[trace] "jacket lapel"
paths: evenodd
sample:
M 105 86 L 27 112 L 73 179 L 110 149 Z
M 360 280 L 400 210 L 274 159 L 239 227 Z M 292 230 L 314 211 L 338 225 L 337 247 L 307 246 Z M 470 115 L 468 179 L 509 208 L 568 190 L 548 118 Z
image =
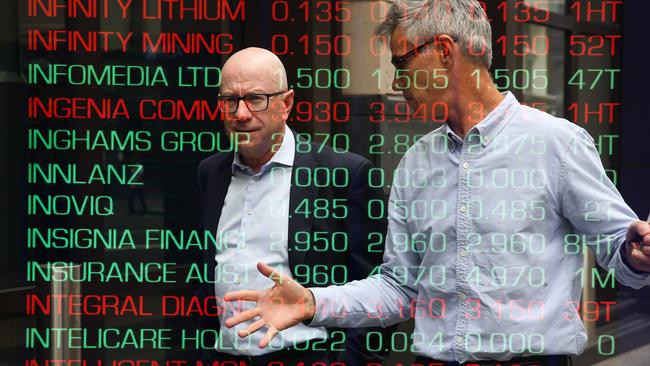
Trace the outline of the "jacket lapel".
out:
M 292 183 L 290 192 L 289 215 L 288 242 L 289 265 L 293 273 L 294 266 L 305 262 L 306 251 L 302 250 L 296 250 L 295 236 L 297 232 L 303 231 L 311 233 L 312 227 L 312 215 L 305 216 L 301 214 L 295 214 L 295 210 L 304 199 L 309 200 L 309 207 L 312 206 L 313 199 L 317 197 L 318 193 L 318 188 L 312 185 L 304 187 L 299 187 L 295 184 L 296 180 L 295 170 L 302 167 L 310 169 L 314 169 L 316 164 L 311 152 L 303 153 L 296 151 L 294 159 L 292 178 Z
M 207 225 L 208 229 L 214 232 L 217 232 L 219 221 L 226 195 L 227 194 L 232 177 L 232 164 L 234 156 L 231 154 L 224 163 L 217 167 L 217 171 L 209 183 L 215 187 L 216 187 L 214 196 L 209 197 L 208 210 L 206 217 L 211 220 Z

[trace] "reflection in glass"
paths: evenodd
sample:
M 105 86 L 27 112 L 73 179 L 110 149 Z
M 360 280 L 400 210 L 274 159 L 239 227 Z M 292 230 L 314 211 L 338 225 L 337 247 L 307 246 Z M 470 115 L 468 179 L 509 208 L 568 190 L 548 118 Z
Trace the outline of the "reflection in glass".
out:
M 534 8 L 547 10 L 551 12 L 556 13 L 564 14 L 566 11 L 566 0 L 541 0 L 543 1 L 535 0 L 527 0 L 523 2 L 529 4 L 530 7 Z
M 523 92 L 524 102 L 558 117 L 564 117 L 564 75 L 565 69 L 564 58 L 565 48 L 564 31 L 532 24 L 525 24 L 523 34 L 528 35 L 529 50 L 525 53 L 523 66 L 527 71 L 531 82 Z

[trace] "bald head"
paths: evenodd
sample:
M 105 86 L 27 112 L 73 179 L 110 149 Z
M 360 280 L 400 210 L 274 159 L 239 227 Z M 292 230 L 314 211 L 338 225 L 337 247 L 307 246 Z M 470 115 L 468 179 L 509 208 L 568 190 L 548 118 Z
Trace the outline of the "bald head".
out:
M 260 88 L 273 89 L 265 92 L 273 92 L 283 90 L 287 90 L 287 78 L 286 71 L 283 64 L 277 56 L 271 52 L 265 49 L 254 47 L 250 47 L 237 52 L 228 59 L 223 66 L 222 71 L 222 77 L 221 92 L 225 89 L 230 89 L 232 82 L 236 80 L 249 83 L 257 81 Z
M 221 78 L 220 95 L 221 103 L 227 103 L 223 100 L 229 100 L 230 107 L 219 106 L 224 113 L 223 117 L 225 132 L 236 141 L 239 155 L 243 162 L 256 171 L 272 158 L 278 147 L 282 143 L 287 121 L 293 105 L 294 91 L 287 88 L 287 78 L 285 68 L 277 56 L 267 50 L 259 48 L 247 48 L 232 55 L 223 66 Z M 236 107 L 232 106 L 236 101 Z

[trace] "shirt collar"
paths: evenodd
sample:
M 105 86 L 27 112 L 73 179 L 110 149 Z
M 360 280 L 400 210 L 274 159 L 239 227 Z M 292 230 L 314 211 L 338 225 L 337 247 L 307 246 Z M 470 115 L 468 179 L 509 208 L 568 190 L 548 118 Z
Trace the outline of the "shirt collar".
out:
M 293 164 L 295 153 L 295 138 L 290 128 L 285 123 L 283 140 L 279 149 L 266 164 L 264 164 L 260 170 L 260 172 L 264 172 L 269 167 L 273 165 L 282 165 L 290 167 L 294 165 Z M 232 173 L 234 174 L 236 167 L 245 171 L 252 169 L 241 161 L 240 155 L 237 151 L 234 155 L 232 166 Z
M 478 134 L 481 138 L 482 145 L 486 148 L 511 120 L 519 109 L 520 104 L 514 95 L 509 91 L 501 93 L 505 97 L 495 109 L 494 109 L 481 121 L 470 130 L 467 134 Z M 457 143 L 462 143 L 462 139 L 453 132 L 448 123 L 445 123 L 443 132 L 451 141 L 454 147 Z

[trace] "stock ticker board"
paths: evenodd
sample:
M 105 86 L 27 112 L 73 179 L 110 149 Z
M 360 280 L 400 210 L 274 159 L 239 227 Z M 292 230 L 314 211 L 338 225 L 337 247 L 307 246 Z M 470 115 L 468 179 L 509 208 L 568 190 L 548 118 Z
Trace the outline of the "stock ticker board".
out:
M 211 360 L 213 352 L 260 356 L 256 340 L 228 335 L 220 324 L 230 315 L 252 308 L 249 302 L 225 302 L 221 294 L 262 284 L 255 261 L 268 261 L 306 288 L 341 285 L 370 276 L 388 276 L 394 285 L 412 289 L 429 285 L 427 296 L 396 299 L 384 310 L 375 298 L 357 299 L 328 315 L 343 318 L 357 300 L 377 305 L 366 317 L 380 318 L 390 312 L 398 326 L 368 329 L 360 336 L 344 328 L 324 328 L 324 336 L 309 339 L 310 327 L 302 328 L 271 343 L 270 351 L 329 352 L 329 361 L 302 360 L 304 366 L 345 366 L 347 348 L 354 337 L 363 353 L 384 355 L 361 364 L 412 365 L 417 354 L 447 360 L 460 353 L 514 357 L 546 355 L 556 341 L 538 325 L 570 324 L 572 333 L 584 328 L 587 340 L 575 339 L 575 365 L 602 363 L 644 345 L 647 294 L 620 286 L 616 269 L 599 267 L 593 258 L 616 258 L 622 233 L 585 234 L 576 228 L 556 239 L 548 237 L 550 218 L 562 214 L 555 202 L 565 183 L 564 164 L 536 164 L 554 159 L 555 141 L 538 126 L 523 134 L 467 135 L 460 146 L 441 131 L 460 109 L 469 121 L 489 119 L 494 107 L 448 93 L 462 83 L 476 95 L 489 87 L 514 96 L 531 113 L 545 112 L 587 132 L 603 171 L 591 181 L 620 189 L 624 114 L 624 51 L 642 59 L 644 45 L 625 44 L 624 34 L 645 31 L 625 26 L 637 2 L 580 0 L 500 1 L 427 1 L 431 6 L 410 17 L 410 21 L 455 24 L 458 2 L 465 4 L 462 22 L 478 22 L 486 13 L 492 34 L 489 40 L 467 31 L 451 35 L 461 58 L 492 58 L 487 75 L 479 65 L 458 71 L 437 63 L 425 65 L 439 41 L 413 33 L 399 38 L 377 31 L 394 1 L 358 0 L 20 0 L 9 6 L 4 17 L 14 27 L 3 37 L 12 47 L 2 62 L 14 77 L 4 85 L 5 115 L 12 131 L 3 138 L 11 150 L 9 203 L 15 220 L 8 220 L 3 288 L 11 297 L 7 307 L 15 338 L 3 341 L 3 365 L 114 366 L 245 365 L 248 361 Z M 283 164 L 263 167 L 261 181 L 269 192 L 249 202 L 255 171 L 249 183 L 238 181 L 237 165 L 227 166 L 233 181 L 206 180 L 226 194 L 216 206 L 197 170 L 201 161 L 213 155 L 236 157 L 255 141 L 255 131 L 234 131 L 227 124 L 256 116 L 257 102 L 272 108 L 274 90 L 254 88 L 250 97 L 231 87 L 225 61 L 247 47 L 260 47 L 277 56 L 285 68 L 266 76 L 279 79 L 281 92 L 294 91 L 286 121 L 295 142 L 290 156 L 308 155 L 318 162 L 358 155 L 368 160 L 371 167 L 361 170 L 325 162 L 309 167 L 295 163 L 288 177 Z M 611 222 L 616 203 L 597 199 L 580 202 L 583 222 Z M 436 164 L 415 167 L 399 163 L 405 154 L 417 159 L 453 159 L 455 148 L 464 152 L 453 171 Z M 450 333 L 443 324 L 505 324 L 503 328 Z M 385 251 L 430 265 L 380 265 Z M 564 288 L 552 287 L 563 260 L 579 263 L 563 277 Z M 589 154 L 579 141 L 564 141 L 566 154 Z M 498 156 L 497 163 L 484 168 L 472 155 Z M 232 94 L 239 112 L 229 113 L 221 98 Z M 412 325 L 425 320 L 442 326 L 424 331 Z M 401 222 L 412 231 L 391 233 L 392 221 Z M 271 149 L 277 155 L 284 146 L 275 132 Z M 394 67 L 396 57 L 414 50 L 409 61 Z M 377 193 L 372 199 L 360 199 L 359 186 Z M 213 222 L 202 222 L 204 211 L 235 214 L 209 217 Z M 240 217 L 232 231 L 219 231 L 234 217 Z M 544 262 L 551 252 L 557 255 L 557 266 Z M 423 192 L 403 200 L 396 192 L 407 192 Z M 471 224 L 457 226 L 454 218 L 463 216 Z M 474 292 L 455 293 L 462 282 Z M 367 271 L 359 268 L 356 261 L 372 262 Z M 647 181 L 635 182 L 638 190 L 649 187 Z M 466 181 L 466 191 L 449 189 Z M 296 198 L 293 190 L 313 193 Z M 232 197 L 239 183 L 242 196 Z M 240 68 L 241 76 L 255 70 Z

